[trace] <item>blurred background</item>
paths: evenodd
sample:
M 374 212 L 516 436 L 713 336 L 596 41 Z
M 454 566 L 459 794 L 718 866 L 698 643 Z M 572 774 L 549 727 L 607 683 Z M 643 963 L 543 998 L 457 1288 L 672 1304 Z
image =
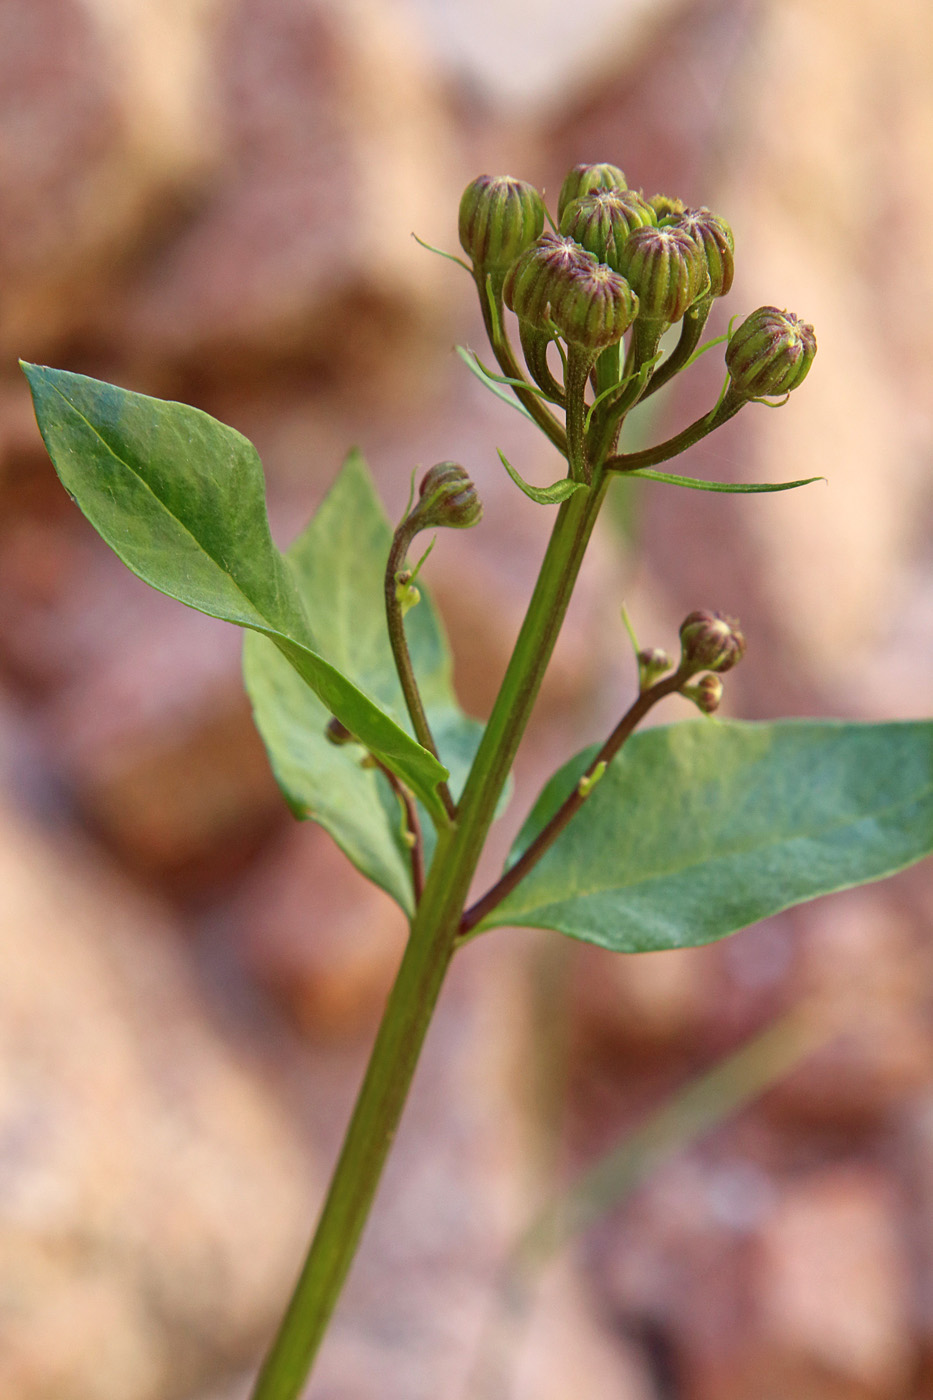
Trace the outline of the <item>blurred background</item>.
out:
M 828 482 L 781 496 L 717 497 L 646 484 L 615 488 L 537 712 L 488 874 L 545 776 L 568 754 L 605 733 L 631 697 L 634 673 L 618 610 L 624 597 L 643 645 L 673 646 L 684 613 L 705 605 L 741 617 L 749 657 L 727 681 L 727 714 L 916 718 L 933 712 L 933 239 L 933 10 L 922 0 L 216 0 L 0 0 L 0 1394 L 12 1400 L 239 1400 L 293 1282 L 405 932 L 394 905 L 358 877 L 318 828 L 293 822 L 275 788 L 241 688 L 239 634 L 149 591 L 107 552 L 60 488 L 39 441 L 17 355 L 196 404 L 254 439 L 266 464 L 273 529 L 284 547 L 305 523 L 352 443 L 367 453 L 391 516 L 403 510 L 412 468 L 453 457 L 472 471 L 487 509 L 479 529 L 440 540 L 424 574 L 447 618 L 464 706 L 487 712 L 543 549 L 550 513 L 521 497 L 498 466 L 496 445 L 533 481 L 553 480 L 556 460 L 527 424 L 470 379 L 452 346 L 482 343 L 470 279 L 410 238 L 455 251 L 458 195 L 475 173 L 514 173 L 555 194 L 572 163 L 619 163 L 633 186 L 713 207 L 735 229 L 738 277 L 716 326 L 769 302 L 814 322 L 821 350 L 806 385 L 779 414 L 752 405 L 682 462 L 688 473 L 742 481 L 824 475 Z M 531 932 L 478 940 L 456 962 L 370 1228 L 309 1393 L 318 1400 L 785 1400 L 920 1400 L 933 1394 L 933 948 L 928 865 L 879 887 L 825 899 L 706 949 L 625 959 Z M 588 1223 L 517 1278 L 508 1261 L 537 1209 L 664 1107 L 682 1144 L 635 1190 L 631 1153 L 606 1173 Z M 666 436 L 714 402 L 723 370 L 715 351 L 658 400 L 650 433 Z M 790 1026 L 757 1042 L 763 1028 L 815 997 L 828 1040 Z M 683 1090 L 722 1064 L 733 1078 L 705 1084 L 705 1115 L 690 1117 Z M 659 719 L 689 717 L 677 698 Z

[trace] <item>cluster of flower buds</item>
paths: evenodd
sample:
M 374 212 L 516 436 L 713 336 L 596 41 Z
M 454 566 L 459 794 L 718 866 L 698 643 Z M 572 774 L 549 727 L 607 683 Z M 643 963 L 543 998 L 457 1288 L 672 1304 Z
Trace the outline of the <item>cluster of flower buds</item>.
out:
M 681 654 L 680 670 L 691 678 L 690 683 L 682 686 L 680 693 L 694 702 L 703 713 L 710 714 L 718 709 L 724 691 L 720 675 L 732 669 L 744 657 L 746 646 L 745 638 L 736 620 L 714 611 L 698 610 L 689 614 L 680 627 Z M 707 672 L 698 680 L 692 680 L 701 672 Z
M 526 182 L 508 177 L 480 176 L 467 187 L 460 204 L 459 239 L 472 264 L 488 326 L 490 297 L 501 315 L 503 303 L 518 317 L 523 352 L 531 378 L 546 395 L 560 402 L 562 391 L 546 361 L 547 346 L 554 339 L 615 367 L 616 378 L 642 370 L 641 393 L 655 372 L 658 387 L 690 360 L 715 298 L 728 294 L 734 279 L 734 237 L 726 221 L 706 208 L 688 208 L 677 198 L 659 194 L 650 198 L 628 188 L 623 171 L 611 164 L 580 164 L 569 171 L 558 197 L 556 232 L 544 231 L 546 212 L 540 193 Z M 785 393 L 803 381 L 817 347 L 812 328 L 791 314 L 764 306 L 743 322 L 728 343 L 727 360 L 731 409 L 754 398 Z M 656 370 L 661 334 L 682 321 L 681 343 Z M 632 341 L 626 364 L 603 353 L 618 344 L 631 327 Z M 607 385 L 601 368 L 600 390 Z

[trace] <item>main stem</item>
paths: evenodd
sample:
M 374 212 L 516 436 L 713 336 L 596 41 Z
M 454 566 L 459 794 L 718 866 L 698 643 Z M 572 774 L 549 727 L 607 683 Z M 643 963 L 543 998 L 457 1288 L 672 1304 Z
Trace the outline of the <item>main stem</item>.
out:
M 587 490 L 578 491 L 561 506 L 529 607 L 464 791 L 454 825 L 439 832 L 435 856 L 387 1005 L 307 1259 L 276 1337 L 261 1368 L 251 1400 L 298 1400 L 356 1252 L 402 1112 L 419 1056 L 450 960 L 468 892 L 496 807 L 554 647 L 605 490 L 605 480 Z

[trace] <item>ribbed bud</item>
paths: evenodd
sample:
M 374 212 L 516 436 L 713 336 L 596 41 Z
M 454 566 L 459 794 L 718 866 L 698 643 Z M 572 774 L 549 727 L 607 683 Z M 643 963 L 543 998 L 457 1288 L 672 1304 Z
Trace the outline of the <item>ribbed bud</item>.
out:
M 544 204 L 539 193 L 531 184 L 506 176 L 493 177 L 482 175 L 473 180 L 466 188 L 461 199 L 459 211 L 459 235 L 461 244 L 476 268 L 484 272 L 505 272 L 511 264 L 543 231 L 545 216 Z
M 504 302 L 520 319 L 540 328 L 546 328 L 549 314 L 549 307 L 556 290 L 567 278 L 580 271 L 589 271 L 597 266 L 597 259 L 583 249 L 572 239 L 549 233 L 545 233 L 515 261 L 506 276 L 503 288 Z
M 648 203 L 654 211 L 658 223 L 666 219 L 679 217 L 685 210 L 685 206 L 682 200 L 677 197 L 660 194 L 656 194 L 649 199 Z
M 574 166 L 563 182 L 558 201 L 558 222 L 560 222 L 565 209 L 570 202 L 596 189 L 611 189 L 623 191 L 628 188 L 624 173 L 616 166 L 609 164 L 589 164 L 583 163 Z
M 641 691 L 650 687 L 654 682 L 671 669 L 672 664 L 670 658 L 666 652 L 659 648 L 647 648 L 637 652 L 637 659 L 639 675 L 639 687 Z
M 797 387 L 807 375 L 817 349 L 814 328 L 793 314 L 767 305 L 755 311 L 739 326 L 730 339 L 726 350 L 725 359 L 734 390 L 743 397 L 750 398 L 784 394 Z
M 694 684 L 683 688 L 680 693 L 686 698 L 692 700 L 703 713 L 709 715 L 714 713 L 719 708 L 723 693 L 723 684 L 718 675 L 707 674 Z
M 627 281 L 605 264 L 597 263 L 590 269 L 575 268 L 568 274 L 558 279 L 551 297 L 550 312 L 552 320 L 567 342 L 579 345 L 589 350 L 602 350 L 618 341 L 634 320 L 638 309 L 638 301 Z
M 560 221 L 560 233 L 572 238 L 600 261 L 618 272 L 621 252 L 634 229 L 655 224 L 656 218 L 649 204 L 637 192 L 606 189 L 598 189 L 569 203 L 566 207 Z
M 644 227 L 633 231 L 622 252 L 619 268 L 639 297 L 641 314 L 647 320 L 672 324 L 681 319 L 688 308 L 709 287 L 705 256 L 701 248 L 689 234 L 676 227 Z
M 419 530 L 441 527 L 468 528 L 478 523 L 482 516 L 482 505 L 473 482 L 463 467 L 453 462 L 443 462 L 431 467 L 419 485 L 419 499 L 409 517 L 409 522 L 416 521 Z
M 689 666 L 696 671 L 707 670 L 721 673 L 732 669 L 743 657 L 746 647 L 745 639 L 736 620 L 714 611 L 700 610 L 690 613 L 680 627 L 681 653 L 681 664 Z
M 732 286 L 734 275 L 734 239 L 731 228 L 726 222 L 706 208 L 686 210 L 673 221 L 673 225 L 686 231 L 704 251 L 710 280 L 709 295 L 715 297 L 727 295 Z

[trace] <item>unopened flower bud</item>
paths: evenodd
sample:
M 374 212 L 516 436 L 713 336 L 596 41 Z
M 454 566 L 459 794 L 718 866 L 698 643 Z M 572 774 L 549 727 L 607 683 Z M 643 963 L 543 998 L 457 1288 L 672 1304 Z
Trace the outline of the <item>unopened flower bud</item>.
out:
M 589 164 L 583 163 L 574 166 L 563 182 L 558 201 L 558 223 L 561 220 L 565 209 L 570 202 L 596 189 L 608 189 L 623 190 L 627 189 L 626 178 L 620 168 L 610 164 Z
M 616 271 L 620 271 L 619 257 L 633 229 L 657 223 L 654 211 L 637 192 L 599 188 L 571 202 L 566 207 L 560 221 L 561 233 L 572 238 L 584 248 Z
M 596 352 L 618 342 L 636 317 L 639 302 L 626 280 L 604 264 L 597 263 L 591 268 L 574 269 L 571 274 L 559 280 L 552 295 L 550 310 L 551 318 L 566 341 Z
M 459 211 L 459 234 L 461 245 L 470 257 L 475 268 L 483 272 L 504 273 L 512 263 L 543 231 L 545 215 L 543 202 L 537 190 L 529 183 L 506 176 L 493 177 L 482 174 L 468 185 L 461 199 Z
M 677 197 L 660 194 L 656 194 L 647 201 L 655 213 L 657 223 L 669 218 L 675 218 L 684 213 L 685 206 L 682 200 Z
M 746 646 L 745 640 L 737 621 L 718 612 L 700 610 L 690 613 L 680 627 L 681 653 L 681 664 L 691 667 L 694 671 L 707 670 L 721 673 L 730 670 L 742 659 Z
M 817 349 L 814 328 L 793 314 L 768 305 L 755 311 L 740 325 L 730 338 L 725 357 L 734 392 L 748 399 L 783 394 L 797 387 L 807 375 Z
M 723 684 L 718 675 L 706 674 L 695 684 L 683 687 L 680 693 L 695 703 L 702 713 L 709 715 L 713 713 L 718 709 L 721 702 L 723 691 Z
M 656 228 L 648 226 L 634 230 L 621 253 L 620 269 L 639 297 L 641 315 L 647 320 L 672 324 L 681 319 L 688 308 L 708 287 L 708 276 L 705 257 L 701 248 L 689 233 L 675 227 Z
M 684 210 L 674 221 L 675 226 L 687 232 L 704 251 L 710 282 L 708 295 L 715 297 L 727 295 L 731 288 L 734 276 L 734 237 L 728 224 L 706 208 Z
M 482 505 L 473 482 L 463 467 L 453 462 L 442 462 L 430 468 L 419 485 L 419 499 L 408 520 L 417 520 L 419 530 L 441 527 L 468 528 L 478 523 L 482 516 Z
M 649 688 L 654 682 L 671 669 L 672 665 L 670 658 L 666 652 L 659 648 L 646 648 L 637 652 L 637 657 L 639 676 L 639 687 L 642 691 Z
M 589 271 L 597 266 L 597 259 L 569 237 L 545 233 L 513 263 L 505 279 L 503 290 L 505 303 L 521 320 L 543 329 L 547 326 L 550 304 L 557 288 L 577 271 Z

